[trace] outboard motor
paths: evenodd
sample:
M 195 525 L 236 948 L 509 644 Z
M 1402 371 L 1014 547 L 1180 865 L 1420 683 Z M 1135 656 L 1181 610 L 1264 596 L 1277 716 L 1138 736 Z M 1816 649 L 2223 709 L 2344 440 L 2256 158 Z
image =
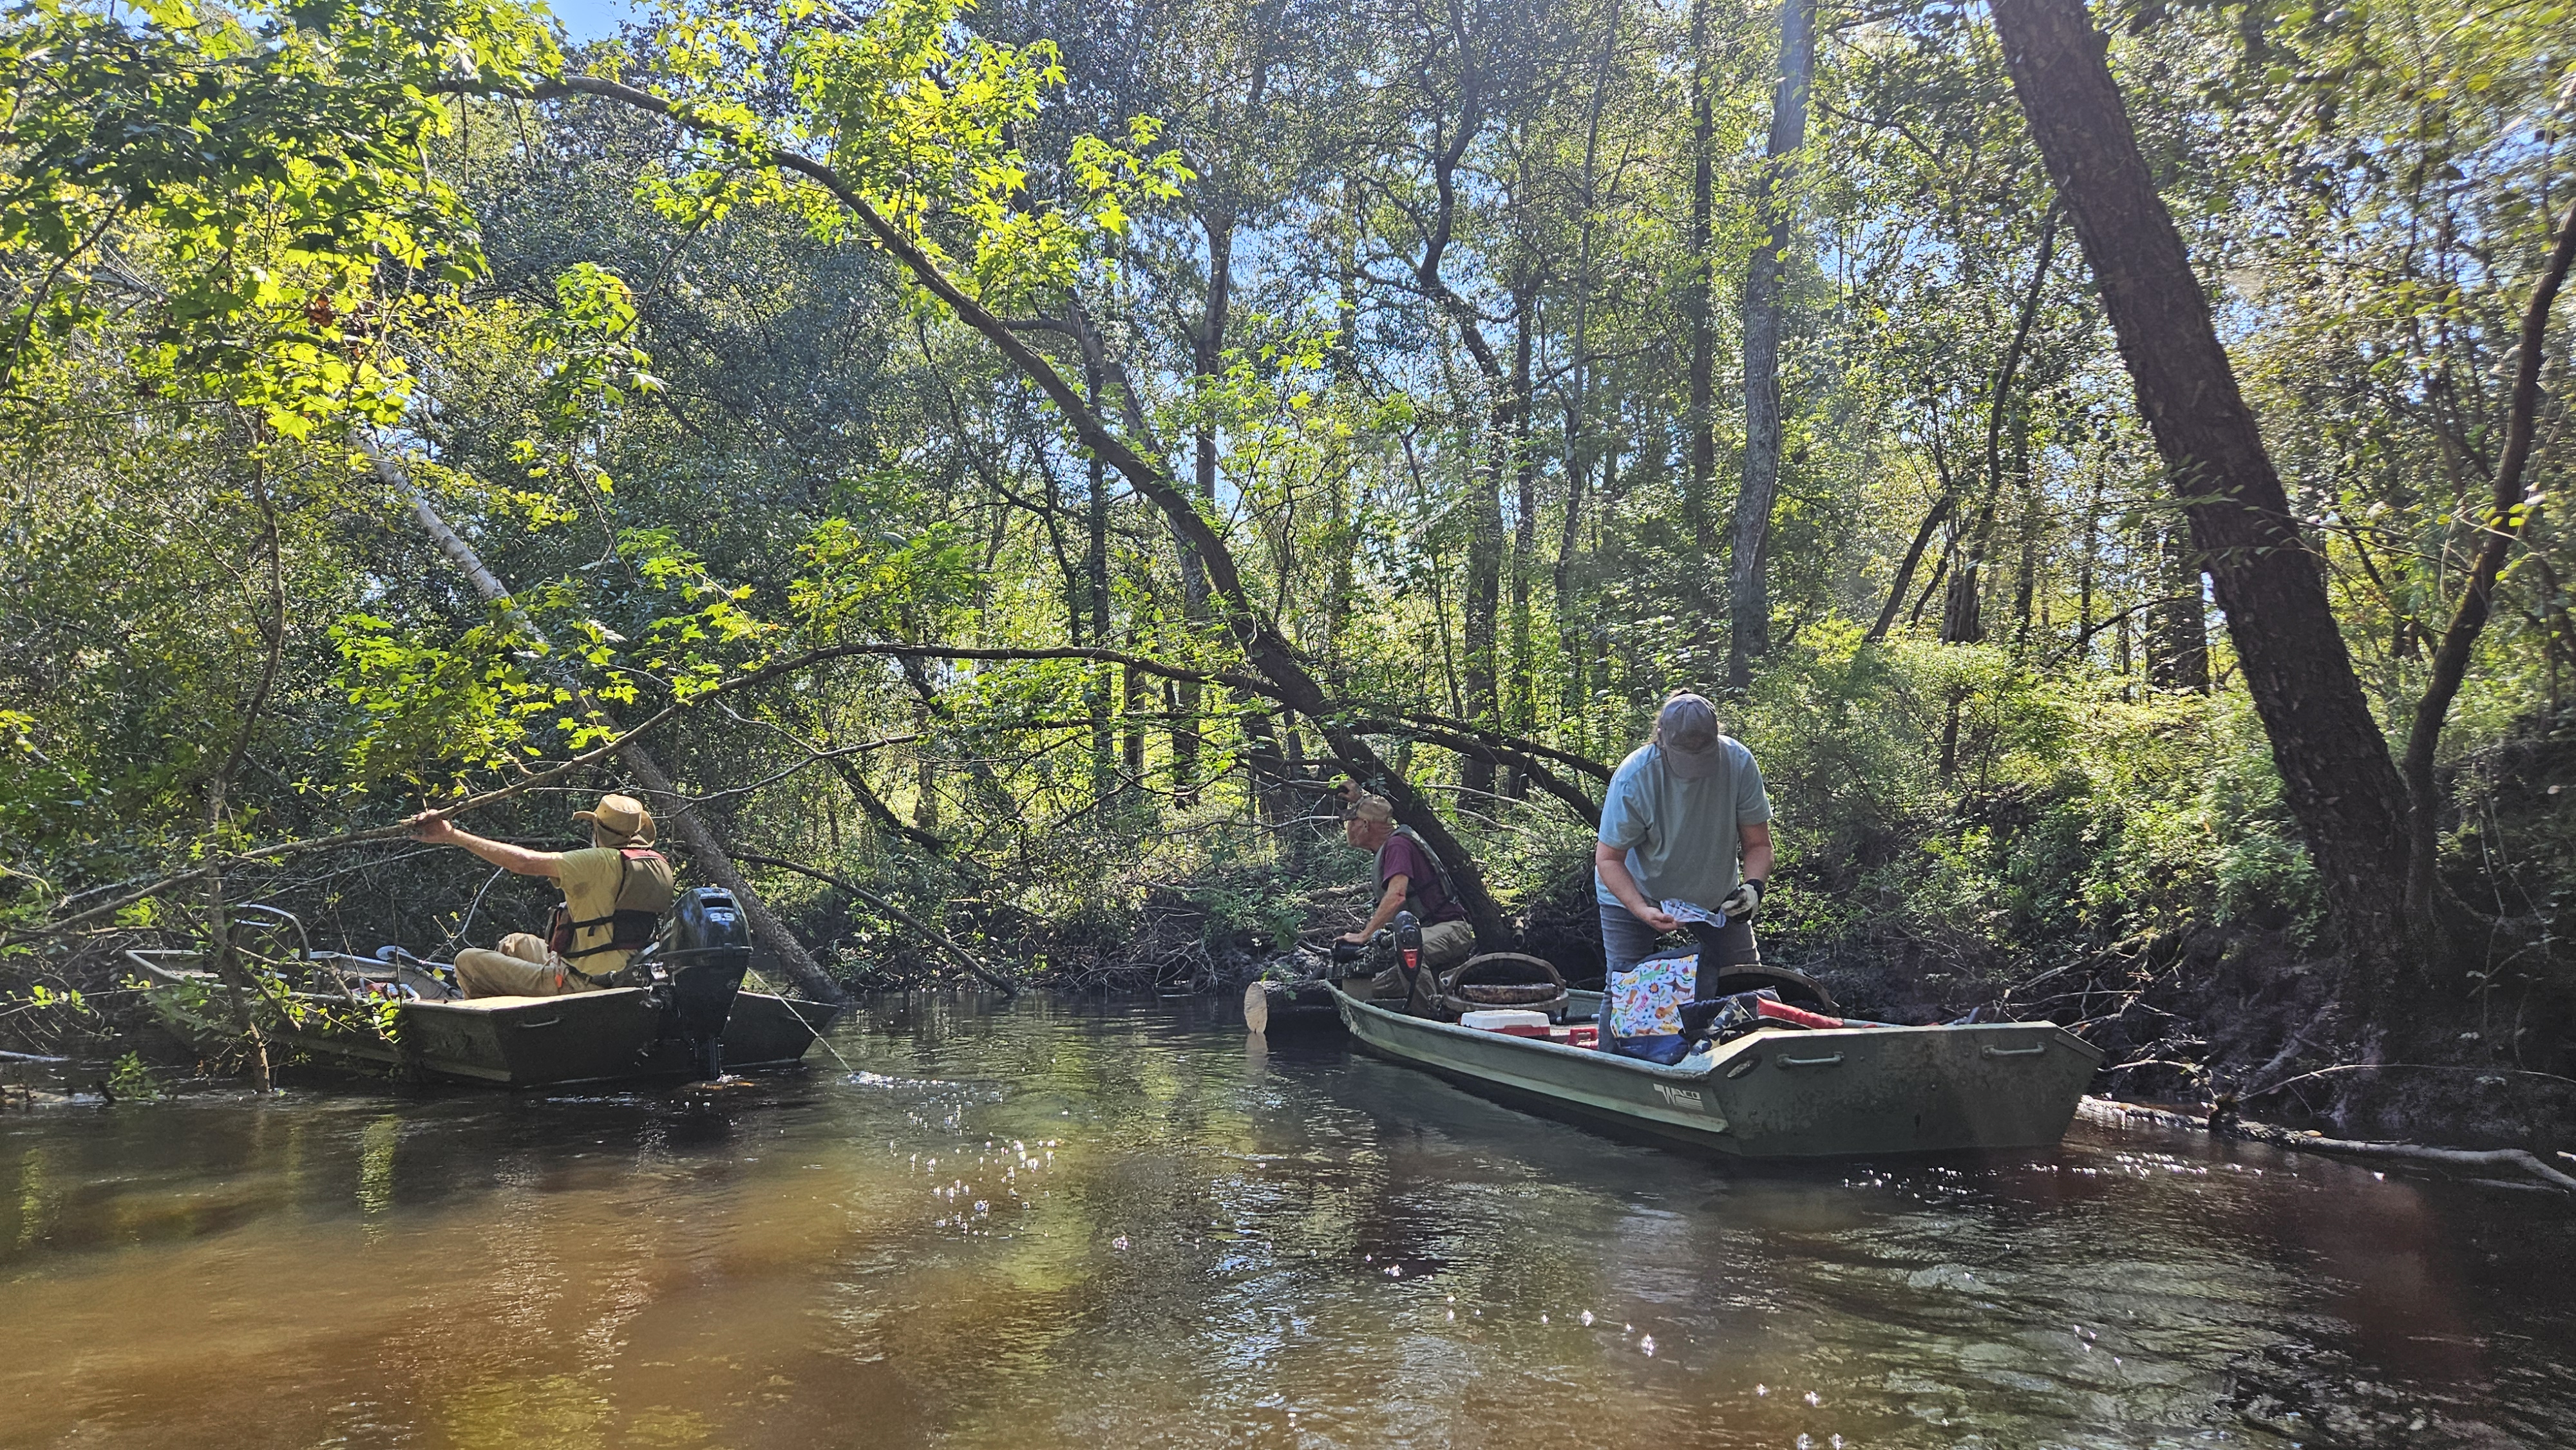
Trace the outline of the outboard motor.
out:
M 699 1078 L 712 1081 L 722 1075 L 722 1036 L 753 951 L 747 919 L 733 895 L 719 887 L 695 887 L 679 892 L 654 944 L 653 963 L 659 969 L 656 990 L 664 996 L 671 1026 L 677 1030 Z

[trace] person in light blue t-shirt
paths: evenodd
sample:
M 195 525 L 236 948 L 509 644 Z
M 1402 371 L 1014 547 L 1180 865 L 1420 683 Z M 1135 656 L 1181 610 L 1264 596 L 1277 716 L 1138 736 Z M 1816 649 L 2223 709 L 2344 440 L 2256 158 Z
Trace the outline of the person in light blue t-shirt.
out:
M 1693 692 L 1675 692 L 1661 708 L 1652 740 L 1625 758 L 1611 779 L 1601 816 L 1595 859 L 1596 891 L 1607 967 L 1615 973 L 1655 951 L 1659 937 L 1680 930 L 1681 921 L 1662 909 L 1662 902 L 1677 900 L 1726 915 L 1717 946 L 1720 963 L 1730 965 L 1760 961 L 1750 925 L 1773 865 L 1772 812 L 1758 767 L 1746 746 L 1722 733 L 1712 702 Z

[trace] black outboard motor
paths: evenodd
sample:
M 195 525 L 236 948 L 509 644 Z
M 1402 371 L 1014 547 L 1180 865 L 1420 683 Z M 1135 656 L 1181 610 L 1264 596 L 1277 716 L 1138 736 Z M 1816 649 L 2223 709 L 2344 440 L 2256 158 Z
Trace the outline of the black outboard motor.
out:
M 664 996 L 671 1026 L 676 1028 L 699 1078 L 710 1081 L 722 1075 L 722 1036 L 753 951 L 746 916 L 730 892 L 717 887 L 695 887 L 679 892 L 654 944 L 653 963 L 658 968 L 656 990 Z

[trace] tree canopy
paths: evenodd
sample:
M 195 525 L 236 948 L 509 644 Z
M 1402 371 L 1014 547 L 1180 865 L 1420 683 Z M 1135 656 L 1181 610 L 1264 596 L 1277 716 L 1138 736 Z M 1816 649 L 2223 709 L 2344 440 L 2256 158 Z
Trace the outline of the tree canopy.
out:
M 2022 1005 L 2111 1023 L 2142 1060 L 2201 1059 L 2107 984 L 2180 972 L 2195 931 L 2333 965 L 2306 999 L 2376 1044 L 2408 991 L 2518 1017 L 2471 1057 L 2563 1072 L 2576 1030 L 2576 970 L 2556 944 L 2576 842 L 2545 796 L 2565 763 L 2566 543 L 2547 503 L 2565 463 L 2567 337 L 2553 310 L 2576 237 L 2564 5 L 1997 2 L 1887 10 L 1632 0 L 714 3 L 684 0 L 587 47 L 507 0 L 124 6 L 33 0 L 0 26 L 6 575 L 0 598 L 0 899 L 12 969 L 61 987 L 108 940 L 226 932 L 226 901 L 285 901 L 350 941 L 458 942 L 533 904 L 406 844 L 394 823 L 418 808 L 473 810 L 495 831 L 552 839 L 577 796 L 633 779 L 692 824 L 685 849 L 770 897 L 817 972 L 850 983 L 922 980 L 934 931 L 1033 979 L 1206 980 L 1232 945 L 1284 944 L 1325 898 L 1336 779 L 1384 791 L 1451 865 L 1485 946 L 1527 942 L 1582 967 L 1588 845 L 1603 783 L 1672 688 L 1709 689 L 1767 771 L 1785 867 L 1764 919 L 1773 948 L 1955 1006 L 2079 955 L 2102 991 Z

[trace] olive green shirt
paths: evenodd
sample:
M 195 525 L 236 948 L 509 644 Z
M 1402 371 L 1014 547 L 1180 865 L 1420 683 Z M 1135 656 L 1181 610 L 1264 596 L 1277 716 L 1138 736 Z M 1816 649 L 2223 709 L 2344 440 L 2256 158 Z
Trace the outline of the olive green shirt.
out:
M 601 918 L 599 925 L 576 929 L 570 951 L 577 952 L 604 945 L 613 938 L 613 927 L 607 919 L 614 913 L 626 865 L 619 849 L 595 847 L 562 853 L 558 881 L 575 922 Z M 632 953 L 612 950 L 576 957 L 566 953 L 566 960 L 588 975 L 604 976 L 622 969 Z

